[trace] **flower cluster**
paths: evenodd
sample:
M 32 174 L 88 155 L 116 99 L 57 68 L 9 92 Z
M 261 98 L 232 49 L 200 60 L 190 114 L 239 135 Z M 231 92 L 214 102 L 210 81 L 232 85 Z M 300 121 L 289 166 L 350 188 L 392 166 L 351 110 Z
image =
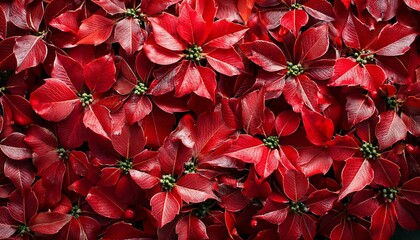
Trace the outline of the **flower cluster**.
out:
M 419 1 L 288 0 L 134 0 L 6 0 L 0 4 L 0 239 L 309 239 L 390 239 L 398 225 L 407 230 L 420 230 L 420 106 Z

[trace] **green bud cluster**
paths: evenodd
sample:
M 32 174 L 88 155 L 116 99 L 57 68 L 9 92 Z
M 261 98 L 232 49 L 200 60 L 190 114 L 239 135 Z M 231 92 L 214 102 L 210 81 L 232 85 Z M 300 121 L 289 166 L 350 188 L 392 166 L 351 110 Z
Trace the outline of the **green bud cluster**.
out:
M 140 13 L 141 12 L 137 9 L 132 8 L 128 8 L 126 11 L 125 16 L 128 17 L 138 18 Z
M 199 218 L 203 219 L 208 213 L 210 209 L 209 206 L 204 203 L 200 204 L 192 211 L 193 215 Z
M 369 62 L 374 62 L 374 55 L 369 53 L 371 53 L 371 51 L 369 50 L 361 50 L 363 51 L 353 53 L 353 56 L 356 60 L 357 63 L 359 63 L 359 65 L 363 66 L 363 65 L 368 63 Z
M 303 9 L 303 6 L 299 3 L 293 3 L 295 4 L 291 4 L 291 9 L 294 10 L 299 9 Z
M 139 95 L 141 95 L 145 93 L 148 89 L 148 88 L 144 83 L 140 82 L 137 82 L 139 83 L 135 86 L 134 90 L 134 94 Z
M 393 188 L 384 188 L 379 190 L 379 191 L 387 202 L 389 203 L 393 202 L 396 198 L 396 197 L 399 192 L 400 191 L 396 188 L 392 187 Z
M 69 156 L 68 157 L 68 152 L 63 148 L 59 148 L 55 151 L 57 151 L 59 159 L 63 159 L 68 160 Z
M 43 38 L 47 32 L 45 31 L 41 31 L 33 33 L 33 35 L 38 37 Z
M 195 173 L 195 163 L 192 161 L 187 161 L 189 162 L 185 162 L 184 167 L 185 169 L 184 173 L 187 174 L 191 173 Z
M 279 143 L 279 137 L 277 136 L 270 136 L 264 139 L 263 140 L 264 145 L 270 148 L 270 149 L 274 149 L 278 147 Z
M 297 76 L 303 73 L 304 71 L 304 70 L 301 64 L 300 63 L 295 65 L 293 63 L 289 62 L 287 62 L 287 76 Z
M 7 89 L 5 87 L 0 87 L 0 93 L 2 93 Z
M 131 159 L 127 159 L 123 158 L 125 159 L 118 161 L 116 165 L 117 165 L 118 168 L 122 170 L 125 174 L 128 174 L 129 172 L 129 170 L 133 168 L 133 164 Z
M 78 205 L 73 205 L 73 206 L 69 213 L 71 213 L 69 214 L 76 218 L 79 218 L 82 212 L 82 211 Z
M 374 146 L 373 144 L 367 142 L 363 142 L 362 147 L 359 148 L 359 150 L 363 153 L 364 157 L 364 158 L 369 159 L 375 159 L 380 156 L 380 153 L 378 151 L 378 146 Z
M 302 202 L 297 202 L 291 201 L 289 204 L 290 211 L 294 213 L 301 214 L 309 212 L 309 207 L 307 206 Z
M 28 233 L 30 233 L 30 231 L 29 226 L 28 226 L 24 224 L 20 224 L 17 229 L 16 232 L 18 234 L 21 236 L 23 236 Z
M 92 94 L 84 93 L 80 94 L 79 93 L 79 98 L 81 102 L 83 107 L 90 105 L 92 102 L 93 104 L 93 98 Z
M 396 96 L 393 96 L 389 97 L 385 97 L 386 104 L 388 108 L 393 109 L 395 109 L 396 108 L 398 104 L 396 98 Z
M 198 62 L 203 59 L 204 59 L 204 56 L 202 54 L 202 48 L 194 44 L 193 45 L 188 48 L 189 49 L 184 50 L 185 58 L 186 59 L 190 61 Z
M 175 185 L 176 180 L 175 179 L 172 175 L 168 174 L 167 175 L 163 175 L 160 181 L 162 183 L 162 187 L 163 191 L 171 191 Z

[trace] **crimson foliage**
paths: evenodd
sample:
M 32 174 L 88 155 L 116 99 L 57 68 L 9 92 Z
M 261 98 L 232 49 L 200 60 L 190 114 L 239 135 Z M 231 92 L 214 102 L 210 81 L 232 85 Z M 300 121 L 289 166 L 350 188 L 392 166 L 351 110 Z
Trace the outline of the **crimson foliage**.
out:
M 280 239 L 390 239 L 398 225 L 407 230 L 420 230 L 420 60 L 418 35 L 420 31 L 420 2 L 416 0 L 377 1 L 323 0 L 61 0 L 4 0 L 0 5 L 0 239 Z

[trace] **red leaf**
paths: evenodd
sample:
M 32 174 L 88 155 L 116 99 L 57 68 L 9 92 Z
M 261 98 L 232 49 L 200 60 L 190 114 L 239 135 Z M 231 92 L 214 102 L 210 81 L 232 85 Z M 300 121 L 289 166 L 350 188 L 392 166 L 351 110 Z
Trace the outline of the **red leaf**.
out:
M 420 204 L 420 177 L 415 177 L 404 183 L 400 188 L 401 192 L 406 199 L 412 203 L 416 204 Z
M 276 224 L 281 224 L 286 218 L 289 212 L 289 209 L 286 204 L 288 200 L 287 201 L 287 198 L 285 203 L 279 203 L 268 198 L 262 210 L 257 213 L 259 214 L 255 216 L 258 218 L 263 219 L 271 223 Z
M 133 124 L 141 120 L 147 116 L 152 110 L 152 103 L 148 97 L 144 96 L 132 95 L 133 96 L 129 97 L 124 106 L 124 111 L 125 109 L 126 116 L 128 123 Z
M 393 234 L 394 234 L 396 225 L 396 214 L 395 205 L 393 204 L 389 204 L 385 203 L 385 204 L 380 205 L 378 209 L 373 213 L 371 223 L 371 236 L 373 239 L 384 240 L 390 239 Z
M 215 97 L 216 93 L 216 76 L 215 72 L 211 69 L 207 67 L 197 66 L 198 71 L 200 75 L 199 76 L 196 80 L 199 80 L 198 87 L 194 92 L 196 94 L 201 97 L 209 99 L 213 101 L 214 102 L 216 101 Z
M 405 4 L 411 8 L 417 11 L 420 11 L 420 1 L 416 0 L 404 0 Z
M 355 94 L 347 96 L 346 100 L 346 104 L 345 108 L 347 112 L 347 116 L 349 124 L 353 126 L 367 119 L 373 115 L 376 109 L 374 103 L 371 98 L 367 95 L 359 94 Z
M 216 195 L 212 192 L 212 184 L 210 180 L 198 174 L 187 174 L 179 179 L 176 183 L 176 187 L 175 188 L 182 200 L 188 203 L 196 203 L 203 202 L 208 199 L 218 199 Z
M 287 136 L 292 134 L 297 130 L 300 125 L 300 121 L 301 121 L 299 114 L 296 113 L 292 111 L 283 111 L 276 117 L 275 122 L 276 131 L 279 136 Z
M 220 19 L 214 23 L 204 46 L 212 47 L 217 48 L 222 48 L 226 49 L 230 48 L 240 40 L 248 29 L 241 25 L 230 22 L 224 19 Z
M 400 167 L 395 163 L 389 160 L 385 159 L 377 159 L 379 160 L 374 160 L 370 162 L 372 168 L 374 172 L 374 178 L 373 182 L 382 186 L 387 187 L 392 187 L 398 185 L 401 176 L 400 171 Z
M 61 230 L 61 228 L 69 222 L 72 218 L 72 216 L 68 214 L 62 214 L 54 212 L 41 212 L 36 215 L 31 219 L 30 223 L 30 227 L 31 231 L 33 231 L 37 233 L 46 234 L 54 234 Z
M 16 220 L 24 224 L 28 224 L 31 218 L 37 213 L 38 209 L 38 200 L 34 192 L 30 190 L 23 192 L 16 190 L 10 194 L 9 198 L 10 202 L 8 207 L 10 215 Z
M 375 54 L 386 56 L 394 56 L 401 55 L 408 51 L 412 42 L 413 42 L 417 35 L 412 28 L 410 28 L 398 23 L 394 24 L 385 26 L 381 31 L 375 42 L 373 42 L 370 48 L 375 50 Z
M 176 232 L 178 235 L 178 239 L 181 240 L 185 240 L 204 239 L 208 239 L 208 237 L 206 231 L 206 227 L 204 223 L 199 219 L 198 218 L 191 215 L 188 215 L 179 220 L 176 226 Z
M 93 61 L 84 66 L 84 75 L 85 81 L 87 85 L 92 92 L 94 91 L 99 92 L 104 92 L 110 89 L 116 80 L 116 70 L 112 56 L 106 55 Z
M 265 179 L 269 177 L 278 167 L 280 159 L 279 151 L 277 150 L 272 150 L 268 152 L 268 154 L 263 156 L 257 164 L 255 164 L 255 170 L 262 179 Z
M 5 101 L 3 102 L 8 105 L 13 112 L 13 119 L 18 125 L 25 126 L 34 123 L 37 117 L 30 104 L 26 99 L 21 96 L 17 95 L 4 95 L 1 99 L 1 101 Z
M 304 105 L 314 111 L 319 111 L 318 100 L 318 94 L 319 90 L 318 86 L 315 82 L 311 80 L 305 75 L 299 75 L 295 78 L 288 78 L 286 81 L 285 86 L 283 90 L 284 96 L 288 104 L 292 106 L 294 112 L 300 112 Z
M 366 7 L 366 8 L 369 12 L 378 22 L 383 21 L 388 21 L 394 17 L 397 13 L 398 7 L 399 9 L 400 4 L 396 3 L 393 2 L 388 0 L 389 1 L 368 1 Z
M 355 140 L 351 137 L 346 135 L 347 136 L 342 136 L 336 135 L 334 139 L 328 142 L 328 148 L 330 155 L 333 160 L 346 160 L 354 155 L 359 149 L 358 145 Z
M 331 3 L 325 0 L 313 0 L 306 2 L 303 6 L 304 10 L 310 15 L 315 18 L 324 21 L 331 21 L 335 20 L 336 17 L 332 6 Z
M 159 184 L 160 180 L 158 177 L 154 176 L 144 172 L 132 169 L 130 171 L 130 176 L 133 181 L 143 189 L 149 189 Z
M 264 116 L 264 111 L 265 107 L 264 102 L 264 90 L 255 91 L 246 95 L 241 100 L 241 109 L 243 129 L 249 134 L 254 135 L 258 133 L 262 124 L 262 120 Z
M 309 188 L 309 182 L 305 175 L 297 171 L 293 170 L 287 170 L 282 174 L 283 176 L 283 190 L 285 194 L 287 197 L 295 202 L 297 202 L 305 195 Z
M 147 32 L 140 28 L 138 21 L 134 18 L 125 18 L 117 23 L 115 27 L 114 34 L 114 39 L 118 42 L 128 55 L 132 55 L 136 52 L 140 50 L 142 45 L 147 37 Z
M 170 50 L 175 51 L 183 51 L 188 47 L 186 42 L 178 35 L 177 28 L 178 22 L 178 18 L 172 15 L 167 13 L 163 13 L 163 14 L 157 17 L 149 19 L 152 26 L 154 35 L 154 39 L 158 45 Z M 145 45 L 146 52 L 147 54 L 147 49 Z M 150 58 L 149 53 L 148 56 Z
M 331 231 L 330 236 L 331 240 L 352 240 L 356 238 L 356 236 L 358 240 L 370 240 L 371 238 L 369 234 L 369 231 L 359 223 L 358 223 L 354 221 L 342 221 L 341 223 L 334 227 L 335 228 Z
M 271 42 L 260 40 L 256 40 L 256 41 L 245 43 L 240 46 L 241 50 L 245 55 L 248 58 L 256 64 L 260 66 L 265 70 L 269 72 L 274 72 L 286 69 L 286 58 L 283 52 L 278 46 Z
M 106 108 L 100 105 L 92 105 L 88 107 L 91 109 L 87 111 L 86 111 L 83 118 L 83 122 L 85 126 L 85 127 L 90 129 L 97 134 L 104 137 L 110 140 L 110 136 L 112 128 L 112 119 L 110 113 L 110 111 Z
M 90 163 L 85 153 L 80 151 L 76 151 L 72 150 L 70 154 L 69 160 L 72 168 L 75 172 L 77 174 L 81 176 L 85 176 L 88 174 L 89 170 L 91 167 Z
M 174 52 L 174 51 L 161 46 L 156 42 L 156 37 L 155 37 L 150 36 L 147 40 L 144 45 L 144 51 L 147 56 L 150 60 L 151 62 L 156 63 L 162 65 L 168 65 L 173 64 L 177 62 L 183 58 L 183 54 L 179 52 Z
M 359 50 L 361 50 L 367 47 L 372 40 L 372 38 L 370 37 L 372 33 L 368 27 L 352 14 L 349 14 L 346 25 L 344 26 L 342 34 L 343 40 L 346 45 L 352 48 Z
M 51 74 L 52 78 L 55 78 L 62 81 L 74 92 L 78 92 L 81 90 L 84 83 L 83 68 L 81 64 L 77 61 L 72 58 L 57 53 L 52 70 Z
M 7 160 L 4 165 L 4 175 L 10 179 L 10 180 L 17 189 L 23 192 L 29 189 L 30 189 L 31 186 L 35 178 L 35 174 L 34 169 L 30 163 L 26 161 L 19 161 Z
M 44 61 L 47 56 L 47 47 L 42 39 L 42 38 L 31 35 L 26 35 L 16 39 L 16 43 L 13 50 L 15 54 L 17 62 L 17 67 L 16 72 L 20 72 L 26 69 L 37 66 Z
M 302 108 L 302 119 L 304 127 L 306 131 L 306 138 L 310 141 L 315 145 L 320 146 L 324 145 L 327 141 L 331 140 L 334 134 L 334 125 L 331 119 L 325 117 L 319 113 L 311 111 L 306 108 Z
M 5 12 L 3 8 L 4 7 L 0 7 L 0 37 L 2 40 L 6 38 L 7 30 L 7 21 Z
M 51 79 L 46 79 L 46 83 L 37 89 L 31 94 L 30 98 L 30 102 L 36 113 L 38 114 L 46 120 L 58 122 L 68 117 L 71 113 L 77 104 L 80 104 L 80 101 L 75 92 L 68 87 L 64 82 L 53 78 L 49 78 Z
M 92 44 L 96 46 L 106 41 L 111 35 L 114 25 L 114 21 L 100 15 L 94 14 L 88 18 L 82 21 L 82 23 L 76 36 L 77 40 L 76 44 L 88 44 L 86 45 Z
M 97 184 L 99 185 L 97 186 L 115 186 L 120 178 L 121 174 L 122 171 L 118 168 L 112 167 L 106 167 L 101 170 L 100 180 Z
M 285 15 L 284 14 L 280 20 L 280 25 L 290 30 L 296 36 L 297 36 L 300 29 L 308 23 L 309 18 L 306 12 L 302 10 L 299 9 L 288 11 Z
M 305 61 L 308 61 L 316 59 L 322 56 L 327 52 L 329 44 L 328 33 L 328 28 L 325 24 L 318 27 L 313 28 L 309 28 L 309 29 L 300 34 L 296 41 L 295 48 L 296 59 L 301 63 Z
M 78 21 L 81 15 L 82 10 L 80 9 L 79 9 L 71 11 L 65 12 L 56 17 L 49 22 L 49 25 L 53 27 L 58 29 L 63 32 L 68 32 L 76 36 L 79 29 L 79 21 Z
M 126 8 L 123 1 L 115 0 L 93 0 L 93 2 L 100 6 L 102 8 L 107 12 L 112 15 L 126 12 Z
M 5 239 L 9 238 L 10 237 L 16 232 L 17 228 L 16 223 L 12 218 L 10 215 L 8 209 L 6 208 L 8 207 L 2 206 L 0 208 L 0 236 L 1 236 Z
M 122 217 L 124 213 L 124 207 L 117 197 L 114 193 L 114 188 L 99 188 L 95 187 L 90 189 L 89 193 L 87 195 L 86 200 L 95 212 L 103 216 L 114 219 L 117 219 Z
M 0 142 L 0 148 L 3 153 L 8 157 L 14 160 L 24 160 L 32 157 L 32 152 L 30 148 L 24 141 L 24 139 L 25 135 L 21 133 L 15 132 L 9 135 Z
M 262 157 L 266 156 L 268 154 L 269 148 L 265 146 L 262 141 L 249 135 L 241 134 L 233 143 L 230 149 L 227 150 L 225 154 L 226 156 L 235 158 L 247 163 L 252 163 L 256 164 L 260 161 Z
M 237 7 L 238 11 L 242 18 L 245 23 L 247 23 L 249 19 L 250 15 L 251 17 L 252 10 L 255 4 L 255 0 L 238 0 L 237 5 Z
M 302 172 L 307 176 L 312 176 L 318 174 L 326 174 L 329 170 L 333 164 L 333 160 L 330 155 L 330 154 L 325 148 L 321 147 L 308 147 L 299 149 L 299 158 L 298 163 L 300 167 Z
M 375 129 L 375 134 L 379 144 L 380 150 L 382 150 L 392 146 L 395 143 L 400 140 L 405 140 L 407 133 L 407 129 L 404 123 L 398 115 L 393 111 L 388 111 L 380 114 L 379 117 L 379 121 Z
M 162 111 L 162 110 L 155 108 L 150 114 L 143 119 L 142 124 L 145 136 L 147 136 L 147 146 L 149 147 L 158 148 L 162 145 L 165 138 L 172 131 L 175 124 L 175 119 L 174 115 Z
M 206 28 L 206 23 L 203 18 L 199 13 L 191 8 L 190 4 L 183 2 L 180 7 L 177 26 L 177 32 L 184 40 L 190 44 L 195 44 L 201 47 L 203 40 L 207 35 Z
M 343 199 L 346 196 L 350 193 L 354 192 L 359 191 L 372 182 L 374 178 L 374 173 L 369 163 L 369 161 L 362 158 L 351 158 L 346 161 L 346 164 L 342 171 L 341 175 L 342 181 L 342 188 L 339 196 L 339 200 Z
M 136 228 L 133 227 L 131 223 L 121 222 L 117 222 L 107 228 L 104 234 L 103 238 L 106 239 L 133 239 L 138 238 L 141 234 L 142 232 Z
M 116 151 L 122 156 L 128 159 L 132 158 L 138 154 L 142 151 L 146 143 L 146 139 L 144 135 L 143 130 L 138 124 L 128 125 L 130 124 L 126 123 L 122 126 L 117 126 L 113 128 L 118 128 L 118 130 L 114 130 L 111 135 L 111 141 Z
M 312 213 L 321 216 L 327 214 L 327 212 L 333 208 L 333 204 L 336 202 L 337 198 L 337 194 L 326 189 L 320 189 L 322 190 L 317 190 L 311 193 L 307 200 L 305 201 L 305 205 L 307 205 Z
M 239 55 L 234 49 L 233 47 L 226 49 L 216 49 L 206 54 L 206 59 L 212 68 L 213 68 L 218 72 L 225 75 L 230 76 L 239 75 L 244 68 L 243 64 L 242 59 Z
M 0 65 L 1 69 L 15 69 L 16 67 L 16 59 L 13 51 L 17 37 L 9 37 L 4 40 L 0 41 Z
M 172 221 L 179 212 L 181 207 L 180 204 L 181 200 L 179 196 L 175 195 L 171 192 L 159 192 L 151 198 L 150 203 L 152 210 L 151 212 L 152 214 L 158 222 L 158 227 L 160 228 Z

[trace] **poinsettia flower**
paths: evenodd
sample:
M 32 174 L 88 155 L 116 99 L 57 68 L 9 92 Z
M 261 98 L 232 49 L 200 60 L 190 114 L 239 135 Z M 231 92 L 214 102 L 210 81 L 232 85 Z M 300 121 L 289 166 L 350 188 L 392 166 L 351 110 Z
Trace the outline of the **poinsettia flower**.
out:
M 328 1 L 322 0 L 301 1 L 295 0 L 288 0 L 276 1 L 265 0 L 261 1 L 258 1 L 258 4 L 269 9 L 270 14 L 266 17 L 268 19 L 280 16 L 280 20 L 278 24 L 289 30 L 296 36 L 298 35 L 300 29 L 308 23 L 309 19 L 309 15 L 316 19 L 324 21 L 331 21 L 335 19 L 335 16 L 332 5 Z
M 70 149 L 66 149 L 59 145 L 57 137 L 49 130 L 33 124 L 28 130 L 24 139 L 27 144 L 31 147 L 33 152 L 32 156 L 32 160 L 37 170 L 37 175 L 41 177 L 43 186 L 47 189 L 45 195 L 46 205 L 51 207 L 55 206 L 61 200 L 63 190 L 74 181 L 77 180 L 77 175 L 85 176 L 92 170 L 87 158 L 83 152 Z
M 94 13 L 89 17 L 83 20 L 77 32 L 76 39 L 76 44 L 89 44 L 98 45 L 109 39 L 114 32 L 113 40 L 119 43 L 128 55 L 132 55 L 141 49 L 145 40 L 147 39 L 150 29 L 148 19 L 150 16 L 156 15 L 165 10 L 172 5 L 180 1 L 181 0 L 174 0 L 162 2 L 154 2 L 150 0 L 143 1 L 127 2 L 115 0 L 94 0 L 93 2 L 97 4 L 111 16 L 111 18 Z
M 56 233 L 71 220 L 71 217 L 64 214 L 53 212 L 38 212 L 38 201 L 35 193 L 31 190 L 22 193 L 16 189 L 9 197 L 9 203 L 8 207 L 2 206 L 0 208 L 1 215 L 0 222 L 0 231 L 2 234 L 2 238 L 8 238 L 13 236 L 17 238 L 25 239 L 34 238 L 40 235 L 51 235 Z
M 111 119 L 109 110 L 103 106 L 94 103 L 105 92 L 110 89 L 115 82 L 115 78 L 116 71 L 113 59 L 111 55 L 106 55 L 96 59 L 83 66 L 72 58 L 57 53 L 52 72 L 52 78 L 45 79 L 45 84 L 40 87 L 30 94 L 30 102 L 36 112 L 45 119 L 51 121 L 60 122 L 59 128 L 67 133 L 62 137 L 65 137 L 61 143 L 66 148 L 70 149 L 80 146 L 86 138 L 86 127 L 97 134 L 109 138 L 111 123 Z
M 419 210 L 420 198 L 419 194 L 420 190 L 419 185 L 420 181 L 420 177 L 416 177 L 405 182 L 393 185 L 394 186 L 378 188 L 377 194 L 379 199 L 382 203 L 373 214 L 371 220 L 372 224 L 370 229 L 372 237 L 376 239 L 388 239 L 395 233 L 396 222 L 405 229 L 410 230 L 419 229 L 419 217 L 415 213 Z
M 241 100 L 242 112 L 242 120 L 244 128 L 247 134 L 240 134 L 237 139 L 233 141 L 231 146 L 225 152 L 226 156 L 240 160 L 246 163 L 253 163 L 257 174 L 264 179 L 273 173 L 277 168 L 295 169 L 294 164 L 299 156 L 295 148 L 282 144 L 282 138 L 293 134 L 298 128 L 300 124 L 300 116 L 292 111 L 287 111 L 280 113 L 276 118 L 268 108 L 264 108 L 264 91 L 255 91 L 247 95 Z
M 385 81 L 388 73 L 383 70 L 387 69 L 386 65 L 392 62 L 392 57 L 401 55 L 408 51 L 415 38 L 414 30 L 398 23 L 392 25 L 390 24 L 385 26 L 378 31 L 377 29 L 373 31 L 367 26 L 352 14 L 349 14 L 347 22 L 343 30 L 343 40 L 349 49 L 348 53 L 351 57 L 338 59 L 334 67 L 334 73 L 329 83 L 330 86 L 359 86 L 371 92 L 376 91 Z M 396 81 L 401 82 L 397 78 Z
M 152 93 L 164 94 L 175 90 L 175 96 L 180 97 L 193 92 L 199 96 L 215 101 L 216 76 L 213 70 L 206 66 L 206 62 L 215 70 L 220 73 L 231 76 L 238 75 L 243 67 L 243 63 L 241 58 L 233 47 L 243 36 L 247 29 L 240 25 L 229 22 L 225 20 L 221 20 L 214 22 L 214 18 L 216 10 L 213 0 L 209 1 L 200 0 L 195 3 L 196 7 L 194 8 L 186 1 L 181 4 L 179 17 L 166 13 L 154 18 L 149 19 L 153 29 L 153 36 L 149 37 L 144 46 L 146 54 L 152 62 L 165 66 L 155 74 L 157 82 L 152 90 Z
M 263 69 L 258 77 L 261 81 L 265 82 L 264 87 L 268 98 L 278 98 L 282 92 L 286 100 L 293 108 L 294 111 L 300 112 L 303 104 L 308 107 L 313 111 L 320 111 L 318 100 L 318 95 L 320 92 L 318 85 L 311 79 L 320 80 L 325 80 L 332 76 L 332 72 L 333 60 L 318 59 L 328 52 L 328 29 L 326 25 L 313 27 L 302 33 L 295 39 L 289 34 L 286 47 L 288 51 L 286 56 L 283 50 L 278 46 L 271 42 L 261 40 L 243 44 L 241 45 L 241 49 L 248 58 Z
M 256 216 L 256 219 L 263 219 L 271 223 L 278 225 L 277 232 L 280 236 L 286 236 L 291 239 L 298 239 L 302 236 L 305 239 L 314 239 L 316 232 L 316 217 L 325 214 L 332 208 L 333 204 L 336 200 L 336 194 L 326 189 L 317 190 L 309 184 L 308 179 L 300 172 L 293 170 L 286 170 L 282 175 L 282 185 L 283 193 L 279 192 L 273 192 L 268 198 L 266 203 Z
M 367 190 L 363 190 L 355 193 L 353 196 L 346 198 L 341 201 L 336 203 L 333 208 L 325 215 L 320 218 L 321 233 L 325 236 L 333 240 L 337 240 L 345 238 L 366 240 L 371 239 L 370 232 L 369 233 L 370 222 L 365 219 L 367 217 L 371 217 L 374 212 L 379 206 L 379 204 L 375 197 L 376 195 L 373 191 Z

